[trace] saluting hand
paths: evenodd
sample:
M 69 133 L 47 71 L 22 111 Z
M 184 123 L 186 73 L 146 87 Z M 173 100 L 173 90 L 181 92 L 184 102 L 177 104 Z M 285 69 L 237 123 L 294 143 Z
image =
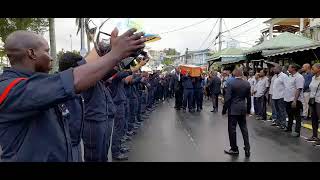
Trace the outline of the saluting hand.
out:
M 128 57 L 136 52 L 140 49 L 143 49 L 145 46 L 146 39 L 141 37 L 145 34 L 143 32 L 135 33 L 136 29 L 133 28 L 129 30 L 120 36 L 118 36 L 118 32 L 119 32 L 117 28 L 116 28 L 112 31 L 110 40 L 111 42 L 111 46 L 112 48 L 110 52 L 111 53 L 119 59 L 119 61 Z

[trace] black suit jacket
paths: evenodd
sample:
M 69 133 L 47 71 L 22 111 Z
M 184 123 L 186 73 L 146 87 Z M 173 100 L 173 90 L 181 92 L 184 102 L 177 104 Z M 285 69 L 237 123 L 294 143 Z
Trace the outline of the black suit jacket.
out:
M 211 94 L 215 94 L 216 95 L 221 93 L 221 81 L 219 77 L 215 76 L 210 80 L 209 79 L 208 86 Z
M 177 91 L 181 91 L 183 87 L 182 86 L 182 75 L 178 74 L 180 75 L 175 74 L 174 73 L 172 80 L 173 80 L 172 84 L 173 82 L 174 88 L 175 93 Z M 179 76 L 180 76 L 180 81 L 178 81 L 179 79 L 178 75 Z
M 251 105 L 251 99 L 250 86 L 249 82 L 239 78 L 234 78 L 236 79 L 231 80 L 226 90 L 225 101 L 225 105 L 228 110 L 228 115 L 245 115 L 250 113 Z

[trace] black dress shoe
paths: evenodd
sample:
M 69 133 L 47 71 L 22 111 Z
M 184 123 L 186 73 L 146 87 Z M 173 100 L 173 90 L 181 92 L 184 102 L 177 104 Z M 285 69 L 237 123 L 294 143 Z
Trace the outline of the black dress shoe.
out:
M 131 136 L 135 135 L 134 134 L 134 132 L 132 131 L 128 131 L 126 134 L 126 135 Z
M 250 157 L 250 150 L 245 148 L 244 149 L 245 153 L 245 157 Z
M 239 155 L 239 151 L 237 149 L 236 151 L 231 149 L 229 150 L 224 150 L 225 153 L 231 155 L 236 155 L 234 156 Z
M 277 126 L 277 124 L 276 123 L 272 123 L 271 126 Z
M 199 109 L 197 109 L 197 112 L 201 112 L 201 110 Z
M 125 144 L 121 144 L 120 147 L 121 148 L 130 148 Z
M 128 160 L 128 156 L 124 154 L 119 154 L 118 156 L 114 156 L 113 158 L 114 160 L 123 161 L 124 160 Z
M 292 132 L 292 130 L 287 128 L 283 131 L 286 132 Z
M 123 139 L 127 141 L 131 141 L 132 139 L 132 138 L 126 135 L 125 135 Z
M 130 152 L 130 149 L 128 148 L 121 148 L 120 151 L 122 153 L 126 153 Z

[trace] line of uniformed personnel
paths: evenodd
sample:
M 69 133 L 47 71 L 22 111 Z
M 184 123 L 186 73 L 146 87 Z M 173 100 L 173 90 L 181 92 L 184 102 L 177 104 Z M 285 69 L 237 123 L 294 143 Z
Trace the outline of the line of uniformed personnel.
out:
M 144 47 L 145 38 L 142 33 L 137 33 L 132 29 L 119 36 L 116 28 L 111 35 L 111 51 L 100 57 L 94 48 L 85 58 L 72 53 L 65 53 L 59 60 L 59 73 L 49 74 L 51 68 L 52 58 L 49 54 L 49 47 L 47 41 L 41 36 L 27 31 L 17 31 L 9 35 L 5 42 L 4 49 L 11 63 L 11 68 L 5 68 L 3 73 L 0 77 L 0 153 L 1 161 L 73 162 L 83 161 L 80 144 L 82 140 L 84 148 L 84 161 L 104 162 L 108 161 L 108 151 L 111 149 L 113 159 L 120 160 L 129 159 L 125 153 L 131 150 L 124 145 L 135 133 L 142 121 L 146 119 L 154 107 L 156 94 L 160 92 L 156 89 L 160 85 L 158 73 L 150 74 L 138 70 L 147 62 L 148 58 L 141 59 L 138 65 L 130 69 L 120 70 L 118 63 Z
M 192 77 L 188 71 L 184 76 L 181 72 L 180 68 L 177 67 L 175 70 L 175 74 L 172 75 L 170 82 L 170 86 L 173 90 L 175 95 L 175 109 L 179 110 L 182 108 L 184 113 L 188 107 L 189 112 L 195 112 L 195 109 L 197 112 L 201 112 L 203 103 L 204 89 L 205 85 L 205 81 L 204 75 L 202 75 L 198 77 Z

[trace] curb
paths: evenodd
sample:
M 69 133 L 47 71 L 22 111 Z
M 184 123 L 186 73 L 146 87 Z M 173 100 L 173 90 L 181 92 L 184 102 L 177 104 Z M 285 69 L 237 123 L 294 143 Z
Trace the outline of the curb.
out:
M 303 127 L 307 129 L 312 130 L 312 125 L 307 123 L 302 123 L 302 127 Z M 271 112 L 267 112 L 267 118 L 269 119 L 272 115 L 272 113 Z M 319 127 L 318 132 L 320 132 L 320 128 Z M 295 121 L 294 122 L 295 124 Z

